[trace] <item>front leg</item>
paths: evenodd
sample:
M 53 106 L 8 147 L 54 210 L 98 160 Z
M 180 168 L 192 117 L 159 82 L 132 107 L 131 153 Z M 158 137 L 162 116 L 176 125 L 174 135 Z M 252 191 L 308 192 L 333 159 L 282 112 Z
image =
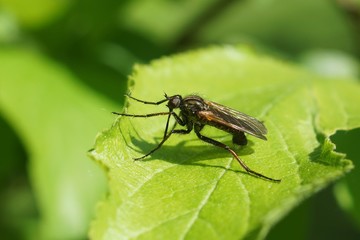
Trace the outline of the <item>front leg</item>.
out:
M 174 117 L 176 121 L 171 130 L 172 132 L 175 128 L 177 123 L 181 125 L 181 126 L 185 126 L 186 125 L 184 120 L 178 116 L 175 112 L 171 111 L 168 113 L 171 114 L 171 115 L 170 115 L 168 116 L 166 125 L 163 138 L 165 138 L 167 134 L 168 130 L 169 123 L 170 117 L 172 115 Z
M 140 160 L 150 155 L 160 148 L 165 142 L 172 134 L 187 134 L 191 132 L 193 127 L 192 126 L 194 125 L 190 124 L 187 124 L 187 129 L 172 129 L 167 135 L 165 134 L 162 140 L 158 145 L 158 146 L 153 149 L 149 152 L 141 157 L 137 158 L 134 158 L 134 160 Z M 168 124 L 167 125 L 168 127 Z M 166 128 L 167 130 L 167 127 Z
M 125 96 L 138 102 L 140 102 L 144 104 L 157 105 L 159 105 L 169 100 L 166 98 L 162 100 L 155 102 L 146 101 L 138 99 L 132 96 L 128 93 L 129 94 L 125 94 Z
M 181 116 L 181 117 L 176 114 L 175 112 L 171 112 L 171 113 L 174 117 L 177 123 L 181 125 L 182 126 L 183 126 L 187 125 L 188 121 L 186 117 L 182 115 Z M 191 129 L 192 127 L 192 122 L 191 124 Z
M 170 117 L 171 112 L 162 112 L 146 114 L 133 114 L 123 113 L 113 112 L 111 113 L 117 115 L 121 116 L 134 117 L 144 118 L 158 116 L 165 115 L 169 115 Z

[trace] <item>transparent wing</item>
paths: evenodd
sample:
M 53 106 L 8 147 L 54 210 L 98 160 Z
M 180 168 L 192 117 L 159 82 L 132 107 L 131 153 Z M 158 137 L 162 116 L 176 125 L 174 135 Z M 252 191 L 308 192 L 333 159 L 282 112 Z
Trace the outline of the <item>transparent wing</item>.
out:
M 217 103 L 209 101 L 204 102 L 209 106 L 209 110 L 198 112 L 199 116 L 207 120 L 207 121 L 240 131 L 245 132 L 259 138 L 266 140 L 266 136 L 267 130 L 263 123 L 255 118 L 235 110 Z

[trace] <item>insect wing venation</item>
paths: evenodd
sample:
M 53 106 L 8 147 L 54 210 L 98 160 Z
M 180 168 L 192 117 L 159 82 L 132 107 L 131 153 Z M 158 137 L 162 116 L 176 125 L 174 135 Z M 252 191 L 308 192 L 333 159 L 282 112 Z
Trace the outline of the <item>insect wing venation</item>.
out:
M 245 132 L 259 138 L 266 140 L 265 134 L 267 133 L 267 130 L 263 123 L 255 118 L 230 108 L 214 102 L 210 101 L 204 101 L 209 107 L 209 111 L 203 111 L 199 112 L 199 115 L 205 117 L 208 121 L 212 121 L 232 128 L 241 131 Z

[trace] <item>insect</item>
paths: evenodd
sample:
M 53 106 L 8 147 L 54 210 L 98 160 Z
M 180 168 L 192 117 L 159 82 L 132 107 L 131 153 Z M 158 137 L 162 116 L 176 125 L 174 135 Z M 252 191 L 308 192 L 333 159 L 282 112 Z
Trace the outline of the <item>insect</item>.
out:
M 151 102 L 138 99 L 128 94 L 126 96 L 136 101 L 144 104 L 159 105 L 167 101 L 168 112 L 163 112 L 146 114 L 132 114 L 113 112 L 113 114 L 130 117 L 137 117 L 142 118 L 166 115 L 168 116 L 162 141 L 153 149 L 141 157 L 133 159 L 136 160 L 140 160 L 150 155 L 160 148 L 172 134 L 189 134 L 193 129 L 199 139 L 215 146 L 222 148 L 231 153 L 243 168 L 251 175 L 279 183 L 281 180 L 271 178 L 254 171 L 248 167 L 228 145 L 208 137 L 201 134 L 201 131 L 205 125 L 209 125 L 229 133 L 233 136 L 232 140 L 234 144 L 243 146 L 247 144 L 247 139 L 244 133 L 252 135 L 263 140 L 267 140 L 266 136 L 267 130 L 263 123 L 255 118 L 230 108 L 211 101 L 206 100 L 196 95 L 191 95 L 184 97 L 180 95 L 167 96 L 165 93 L 165 99 L 155 102 Z M 176 122 L 173 128 L 169 131 L 169 121 L 171 116 L 173 116 Z M 177 123 L 178 124 L 185 127 L 185 129 L 174 129 Z M 174 110 L 176 109 L 181 109 L 178 115 Z

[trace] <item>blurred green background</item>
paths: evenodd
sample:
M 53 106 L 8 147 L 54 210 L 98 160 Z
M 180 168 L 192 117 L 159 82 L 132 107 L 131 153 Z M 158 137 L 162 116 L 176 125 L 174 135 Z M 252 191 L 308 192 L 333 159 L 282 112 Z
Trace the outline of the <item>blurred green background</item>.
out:
M 96 133 L 110 126 L 114 118 L 109 112 L 121 109 L 126 91 L 128 77 L 134 63 L 145 63 L 162 56 L 216 44 L 246 44 L 259 51 L 304 67 L 332 78 L 351 77 L 359 79 L 360 33 L 360 0 L 319 1 L 307 0 L 237 0 L 142 0 L 124 1 L 106 0 L 66 0 L 50 1 L 0 0 L 0 147 L 1 151 L 0 186 L 0 225 L 1 239 L 86 239 L 91 220 L 94 216 L 97 202 L 106 196 L 106 177 L 102 168 L 87 157 L 87 152 L 93 145 Z M 321 192 L 305 202 L 291 213 L 270 232 L 269 239 L 331 239 L 360 239 L 360 193 L 355 186 L 360 181 L 360 171 L 357 167 L 360 156 L 358 149 L 360 130 L 340 132 L 333 137 L 338 151 L 345 152 L 354 162 L 356 168 L 345 179 Z

